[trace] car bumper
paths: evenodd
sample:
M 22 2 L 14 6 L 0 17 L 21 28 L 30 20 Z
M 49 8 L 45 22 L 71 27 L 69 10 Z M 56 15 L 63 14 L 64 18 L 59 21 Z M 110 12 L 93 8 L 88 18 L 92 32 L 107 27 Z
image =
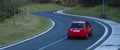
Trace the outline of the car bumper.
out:
M 83 33 L 75 32 L 73 33 L 68 33 L 68 36 L 71 37 L 86 37 L 86 33 Z

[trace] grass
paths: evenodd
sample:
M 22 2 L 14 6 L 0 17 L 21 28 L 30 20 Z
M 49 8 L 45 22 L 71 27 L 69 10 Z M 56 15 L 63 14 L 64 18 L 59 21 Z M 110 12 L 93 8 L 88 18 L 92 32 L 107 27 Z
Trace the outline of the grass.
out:
M 65 11 L 67 13 L 75 14 L 88 16 L 99 17 L 99 18 L 103 16 L 101 15 L 102 11 L 102 6 L 101 5 L 93 7 L 84 7 L 79 5 L 79 6 L 76 7 L 76 8 Z M 120 8 L 111 7 L 107 6 L 105 6 L 105 12 L 107 16 L 107 19 L 115 21 L 120 22 Z
M 12 20 L 14 20 L 12 18 L 8 19 L 1 23 L 0 24 L 0 29 L 1 27 L 0 32 L 0 45 L 5 45 L 3 44 L 9 43 L 14 41 L 18 41 L 16 40 L 21 39 L 32 35 L 40 31 L 42 31 L 48 27 L 50 26 L 50 21 L 47 19 L 42 17 L 38 17 L 33 15 L 28 15 L 24 16 L 24 19 L 21 18 L 21 15 L 17 14 L 19 15 L 16 15 L 16 24 L 14 27 L 13 24 Z
M 40 10 L 38 11 L 43 10 L 47 10 L 45 9 L 50 10 L 54 10 L 66 8 L 56 4 L 35 4 L 33 5 L 23 6 L 22 8 L 26 10 L 27 11 L 36 11 Z
M 30 36 L 35 35 L 37 33 L 42 31 L 46 29 L 50 26 L 51 22 L 47 19 L 43 17 L 39 16 L 37 16 L 29 14 L 16 14 L 15 17 L 16 21 L 16 25 L 14 27 L 13 22 L 13 18 L 11 18 L 7 19 L 0 23 L 0 46 L 2 46 L 13 42 L 17 41 L 21 39 L 23 39 Z M 37 4 L 33 4 L 35 5 L 24 6 L 21 8 L 27 8 L 27 12 L 35 11 L 42 10 L 48 10 L 49 8 L 49 10 L 62 8 L 62 7 L 54 5 L 50 4 L 52 5 L 48 4 L 41 4 L 43 5 Z M 23 15 L 23 19 L 22 17 Z M 32 8 L 29 8 L 30 7 Z

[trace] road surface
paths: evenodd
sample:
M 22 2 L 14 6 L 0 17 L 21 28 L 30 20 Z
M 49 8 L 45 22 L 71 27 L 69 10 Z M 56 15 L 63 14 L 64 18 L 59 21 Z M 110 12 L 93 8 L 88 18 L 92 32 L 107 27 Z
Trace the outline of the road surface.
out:
M 47 10 L 49 11 L 44 11 L 32 12 L 31 14 L 42 16 L 43 16 L 52 20 L 55 22 L 55 27 L 48 32 L 38 37 L 28 41 L 22 43 L 8 48 L 2 50 L 84 50 L 91 46 L 93 44 L 101 38 L 105 31 L 105 28 L 100 24 L 94 21 L 97 21 L 95 20 L 84 18 L 83 18 L 72 16 L 63 15 L 55 13 L 56 10 Z M 86 39 L 77 39 L 79 38 L 75 39 L 67 39 L 67 29 L 71 22 L 75 20 L 86 20 L 92 25 L 93 29 L 92 36 L 91 35 L 88 39 L 84 40 Z M 98 44 L 98 45 L 102 43 L 105 39 L 109 37 L 110 34 L 108 34 L 106 38 L 101 41 L 102 42 Z M 109 26 L 107 24 L 103 23 L 105 25 L 109 28 Z

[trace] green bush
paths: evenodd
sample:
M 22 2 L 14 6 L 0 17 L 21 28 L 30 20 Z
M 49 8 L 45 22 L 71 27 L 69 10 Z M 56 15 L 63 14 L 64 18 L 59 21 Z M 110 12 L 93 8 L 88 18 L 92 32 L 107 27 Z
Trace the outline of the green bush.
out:
M 0 16 L 0 21 L 1 23 L 4 19 L 4 18 Z
M 26 4 L 24 3 L 28 1 L 26 0 L 0 0 L 0 15 L 1 19 L 3 19 L 9 18 L 15 14 L 20 12 L 21 10 L 18 9 L 20 5 L 21 6 Z M 1 21 L 3 20 L 0 20 L 0 22 Z

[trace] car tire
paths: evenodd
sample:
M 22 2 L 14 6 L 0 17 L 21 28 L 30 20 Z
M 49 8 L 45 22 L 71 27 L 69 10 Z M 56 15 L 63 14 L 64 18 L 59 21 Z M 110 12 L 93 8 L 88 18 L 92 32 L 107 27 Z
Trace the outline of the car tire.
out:
M 87 33 L 85 39 L 88 39 L 89 35 Z
M 69 37 L 68 35 L 67 39 L 71 39 L 70 35 Z
M 92 33 L 90 33 L 89 36 L 92 36 Z
M 92 34 L 93 28 L 90 33 L 90 36 L 92 36 Z

